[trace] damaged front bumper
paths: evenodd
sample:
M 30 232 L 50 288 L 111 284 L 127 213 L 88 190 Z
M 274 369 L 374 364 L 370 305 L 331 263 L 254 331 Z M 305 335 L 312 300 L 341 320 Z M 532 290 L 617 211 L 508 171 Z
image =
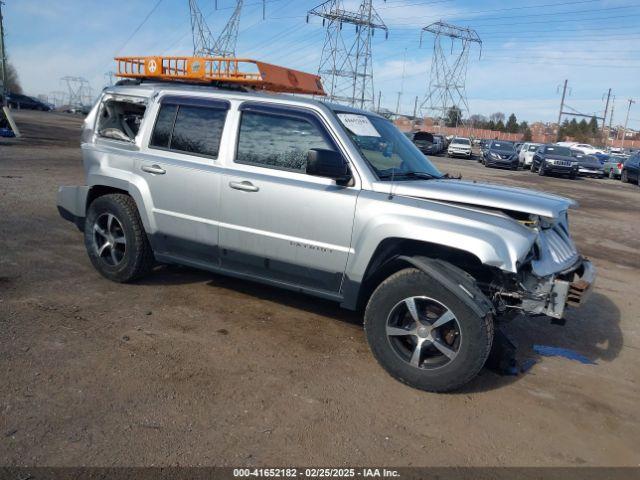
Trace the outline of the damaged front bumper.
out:
M 522 299 L 521 308 L 527 313 L 548 315 L 553 318 L 563 318 L 567 306 L 581 306 L 589 296 L 594 286 L 596 275 L 596 270 L 592 263 L 581 257 L 576 266 L 564 272 L 541 279 L 532 280 L 532 274 L 525 283 L 525 292 Z

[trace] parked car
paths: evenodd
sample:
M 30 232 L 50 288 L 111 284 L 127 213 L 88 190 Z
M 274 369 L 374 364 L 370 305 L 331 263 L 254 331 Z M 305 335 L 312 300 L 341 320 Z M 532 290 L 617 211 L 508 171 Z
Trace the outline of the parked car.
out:
M 531 172 L 537 172 L 541 176 L 552 174 L 559 174 L 568 175 L 570 179 L 575 179 L 578 173 L 578 161 L 572 156 L 570 148 L 556 145 L 541 145 L 534 154 L 531 166 Z
M 621 173 L 621 181 L 625 183 L 635 183 L 640 185 L 640 152 L 633 155 L 626 160 L 623 165 Z
M 575 150 L 578 150 L 585 154 L 592 155 L 599 153 L 604 154 L 605 151 L 601 149 L 588 144 L 581 143 L 575 142 L 559 142 L 555 145 L 568 147 Z
M 564 318 L 566 304 L 578 305 L 596 277 L 593 265 L 579 254 L 569 233 L 568 211 L 576 202 L 558 196 L 530 190 L 455 180 L 444 175 L 389 120 L 367 111 L 296 96 L 178 84 L 150 82 L 106 87 L 84 122 L 80 138 L 86 185 L 60 187 L 57 198 L 59 214 L 81 229 L 89 261 L 102 276 L 116 282 L 130 282 L 149 274 L 157 262 L 186 265 L 340 302 L 343 307 L 364 312 L 364 331 L 374 357 L 392 376 L 413 387 L 431 391 L 449 391 L 460 387 L 476 376 L 489 356 L 495 326 L 505 319 L 504 311 Z
M 604 175 L 611 179 L 619 179 L 621 175 L 624 163 L 628 157 L 619 155 L 611 155 L 608 160 L 604 163 L 603 167 L 603 171 Z
M 524 144 L 523 142 L 518 142 L 514 143 L 514 148 L 516 152 L 516 154 L 519 154 L 521 150 L 521 149 Z
M 578 162 L 578 174 L 582 176 L 587 176 L 597 178 L 604 178 L 604 172 L 602 164 L 596 156 L 592 155 L 587 155 L 578 150 L 571 149 L 571 154 Z
M 446 138 L 445 136 L 437 134 L 433 134 L 434 142 L 437 146 L 437 153 L 439 154 L 445 151 L 447 143 Z
M 20 94 L 14 93 L 9 93 L 7 96 L 7 101 L 8 105 L 12 108 L 19 109 L 24 109 L 44 111 L 48 111 L 52 110 L 52 106 L 39 100 L 35 98 Z
M 610 155 L 605 153 L 596 153 L 592 155 L 600 162 L 601 166 L 602 165 L 608 160 Z
M 411 137 L 412 142 L 416 145 L 421 152 L 426 155 L 434 155 L 438 153 L 437 149 L 438 145 L 434 143 L 434 138 L 431 133 L 419 131 L 412 134 Z
M 519 169 L 519 161 L 513 143 L 508 141 L 492 140 L 483 155 L 482 163 L 487 167 L 492 167 L 509 168 L 515 170 Z
M 472 147 L 471 142 L 468 138 L 460 137 L 456 137 L 452 139 L 452 140 L 447 150 L 447 157 L 457 157 L 472 158 Z
M 519 160 L 519 164 L 524 167 L 530 167 L 532 160 L 533 156 L 540 145 L 539 143 L 526 142 L 522 147 L 518 155 Z

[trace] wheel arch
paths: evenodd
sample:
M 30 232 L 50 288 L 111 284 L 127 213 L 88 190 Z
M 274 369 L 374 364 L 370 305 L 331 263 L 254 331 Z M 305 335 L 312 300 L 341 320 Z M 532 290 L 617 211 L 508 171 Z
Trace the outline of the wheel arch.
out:
M 471 279 L 475 281 L 490 281 L 498 268 L 485 265 L 476 255 L 467 251 L 440 244 L 424 241 L 396 238 L 387 238 L 378 245 L 368 264 L 361 282 L 354 282 L 346 278 L 343 290 L 343 307 L 355 310 L 362 310 L 373 292 L 379 284 L 391 275 L 405 268 L 412 267 L 418 268 L 433 276 L 433 268 L 441 270 L 441 264 L 448 264 L 458 271 L 452 274 L 457 277 L 466 275 L 465 285 Z M 432 261 L 438 261 L 437 265 L 433 266 Z M 478 289 L 473 287 L 485 298 Z M 487 305 L 482 300 L 483 307 Z M 452 287 L 450 281 L 448 286 Z
M 108 194 L 121 194 L 126 195 L 132 198 L 135 204 L 141 219 L 144 228 L 147 233 L 151 233 L 154 231 L 151 219 L 148 213 L 141 193 L 135 185 L 129 182 L 123 181 L 112 182 L 117 179 L 111 179 L 111 181 L 96 183 L 90 186 L 87 196 L 85 213 L 90 205 L 95 199 Z

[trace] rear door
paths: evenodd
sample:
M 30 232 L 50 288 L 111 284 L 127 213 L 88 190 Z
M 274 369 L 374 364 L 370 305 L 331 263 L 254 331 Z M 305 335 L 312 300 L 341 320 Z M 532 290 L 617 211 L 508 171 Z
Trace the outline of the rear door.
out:
M 234 160 L 228 164 L 222 183 L 222 220 L 220 234 L 221 258 L 222 266 L 229 269 L 308 289 L 335 294 L 339 292 L 349 253 L 354 215 L 359 186 L 340 187 L 332 180 L 305 174 L 307 151 L 313 148 L 339 150 L 322 118 L 312 110 L 253 102 L 245 102 L 240 106 L 238 132 Z
M 154 250 L 159 253 L 216 265 L 219 259 L 218 244 L 219 230 L 221 167 L 218 162 L 221 148 L 221 139 L 229 106 L 227 101 L 179 96 L 166 96 L 161 99 L 153 130 L 148 141 L 148 147 L 137 161 L 137 171 L 147 185 L 152 202 L 152 215 L 158 232 L 153 236 Z

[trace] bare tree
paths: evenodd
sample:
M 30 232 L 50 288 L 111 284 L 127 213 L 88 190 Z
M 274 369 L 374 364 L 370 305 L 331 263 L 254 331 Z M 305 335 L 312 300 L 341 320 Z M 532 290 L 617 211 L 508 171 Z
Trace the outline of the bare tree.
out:
M 469 117 L 469 122 L 473 128 L 483 128 L 483 126 L 487 124 L 487 119 L 484 115 L 478 114 L 474 114 Z
M 18 94 L 22 94 L 23 92 L 22 88 L 20 84 L 17 72 L 13 65 L 8 62 L 6 64 L 6 76 L 7 82 L 6 89 L 10 92 Z
M 505 118 L 505 114 L 501 112 L 494 112 L 496 113 L 492 113 L 489 117 L 490 120 L 497 124 L 498 122 L 502 122 L 504 123 Z

